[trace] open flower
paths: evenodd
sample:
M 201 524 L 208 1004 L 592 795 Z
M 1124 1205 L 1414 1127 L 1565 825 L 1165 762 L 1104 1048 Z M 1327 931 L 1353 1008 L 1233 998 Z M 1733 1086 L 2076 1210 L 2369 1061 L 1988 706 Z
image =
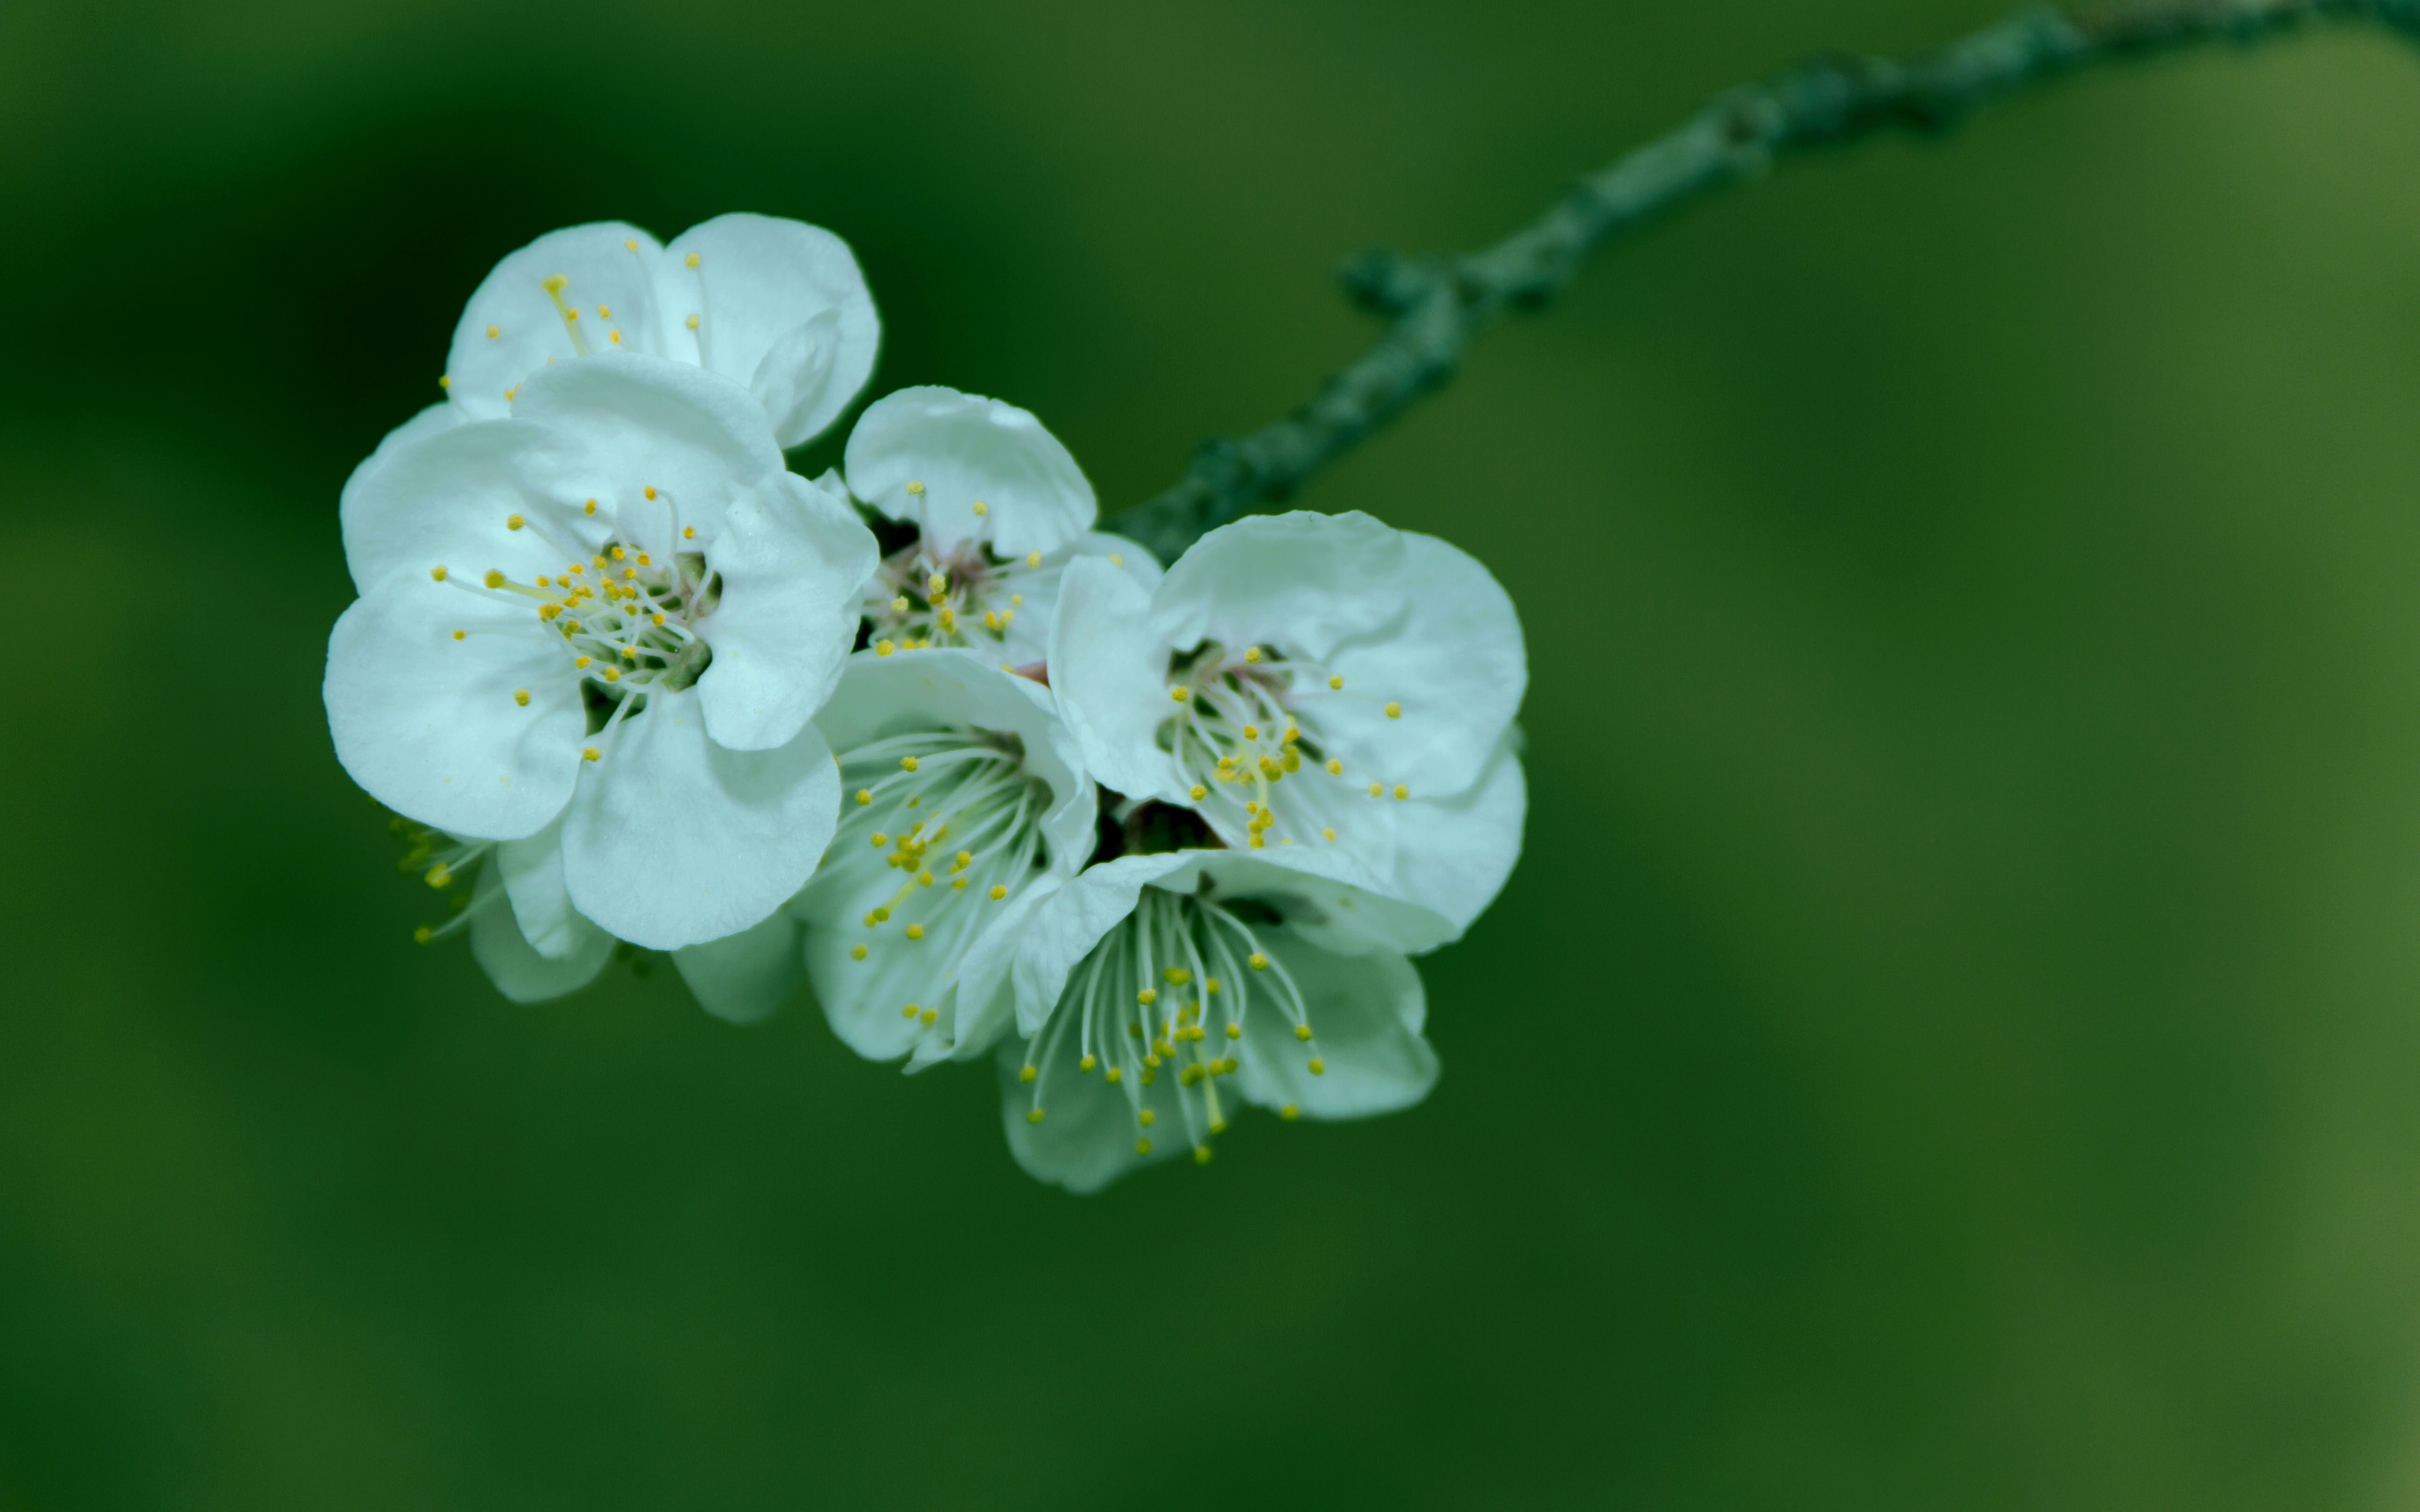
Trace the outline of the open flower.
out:
M 473 293 L 455 332 L 444 382 L 456 419 L 496 420 L 508 413 L 520 384 L 548 365 L 583 355 L 635 352 L 675 360 L 730 378 L 756 396 L 781 447 L 799 447 L 833 424 L 871 374 L 879 343 L 879 322 L 861 273 L 846 244 L 829 231 L 798 222 L 750 214 L 725 214 L 694 226 L 665 246 L 645 232 L 620 223 L 591 224 L 551 232 L 504 257 Z
M 803 884 L 830 834 L 840 795 L 832 757 L 809 721 L 836 681 L 856 627 L 859 594 L 876 559 L 873 540 L 847 504 L 787 471 L 761 409 L 744 389 L 690 365 L 641 356 L 556 363 L 522 384 L 509 418 L 404 436 L 371 457 L 348 484 L 342 506 L 347 555 L 360 596 L 333 631 L 323 690 L 338 756 L 357 782 L 397 812 L 468 841 L 457 867 L 501 841 L 534 873 L 558 863 L 568 911 L 618 938 L 667 950 L 732 935 L 762 920 Z M 528 945 L 551 960 L 571 959 L 582 948 L 535 905 L 520 918 Z
M 1068 567 L 1048 656 L 1050 680 L 1091 773 L 1129 798 L 1191 806 L 1231 847 L 1254 851 L 1313 850 L 1343 854 L 1381 886 L 1466 926 L 1496 896 L 1518 855 L 1526 798 L 1512 720 L 1527 683 L 1520 624 L 1505 593 L 1476 560 L 1435 538 L 1392 530 L 1366 515 L 1290 514 L 1245 519 L 1204 535 L 1147 595 L 1130 578 L 1081 560 Z
M 1422 1037 L 1425 995 L 1406 954 L 1438 947 L 1458 932 L 1435 912 L 1377 893 L 1333 852 L 1187 850 L 1121 857 L 1040 886 L 1023 924 L 1013 975 L 1021 1038 L 1000 1047 L 1005 1130 L 1016 1160 L 1030 1174 L 1077 1192 L 1094 1191 L 1140 1164 L 1187 1151 L 1203 1162 L 1240 1102 L 1273 1109 L 1282 1118 L 1350 1119 L 1394 1111 L 1423 1099 L 1438 1074 L 1435 1054 Z
M 1079 770 L 1047 689 L 960 649 L 855 656 L 816 723 L 838 754 L 845 791 L 839 831 L 815 877 L 787 912 L 809 924 L 804 953 L 811 980 L 837 1035 L 870 1059 L 911 1055 L 910 1068 L 985 1052 L 1013 1023 L 1007 968 L 1034 883 L 1076 872 L 1094 847 L 1094 788 Z
M 1094 494 L 1069 453 L 1030 412 L 998 400 L 928 385 L 893 392 L 869 406 L 851 431 L 844 458 L 848 489 L 890 518 L 914 527 L 915 537 L 887 556 L 865 602 L 876 651 L 961 645 L 982 650 L 995 661 L 1020 667 L 1043 660 L 1062 575 L 1071 560 L 1092 556 L 1129 574 L 1146 593 L 1158 582 L 1159 565 L 1146 549 L 1123 538 L 1091 531 L 1097 510 Z

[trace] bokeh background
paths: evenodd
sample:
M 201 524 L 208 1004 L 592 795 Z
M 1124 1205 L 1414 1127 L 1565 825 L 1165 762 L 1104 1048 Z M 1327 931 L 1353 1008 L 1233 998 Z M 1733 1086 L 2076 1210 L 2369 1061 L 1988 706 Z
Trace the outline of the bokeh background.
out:
M 1357 1127 L 1241 1122 L 1212 1168 L 1158 1168 L 1088 1201 L 1031 1183 L 1006 1156 L 988 1067 L 903 1078 L 845 1053 L 808 999 L 750 1031 L 705 1018 L 667 970 L 532 1011 L 498 999 L 459 946 L 412 947 L 427 901 L 329 752 L 318 693 L 326 628 L 348 600 L 334 507 L 348 469 L 434 388 L 458 307 L 496 256 L 554 225 L 624 216 L 665 233 L 733 208 L 813 219 L 853 241 L 888 320 L 878 387 L 939 380 L 1029 406 L 1071 444 L 1111 507 L 1163 486 L 1198 440 L 1280 413 L 1370 336 L 1328 277 L 1359 246 L 1474 247 L 1715 91 L 1823 47 L 1904 52 L 1993 20 L 1998 0 L 919 6 L 15 1 L 0 8 L 0 512 L 11 689 L 0 737 L 0 1508 L 1093 1507 L 2392 1508 L 2420 1501 L 2420 56 L 2354 30 L 2088 75 L 1997 109 L 1943 145 L 1893 140 L 1788 167 L 1607 255 L 1559 308 L 1485 337 L 1462 379 L 1303 496 L 1454 537 L 1512 588 L 1532 643 L 1529 851 L 1497 909 L 1424 968 L 1446 1077 L 1420 1109 Z

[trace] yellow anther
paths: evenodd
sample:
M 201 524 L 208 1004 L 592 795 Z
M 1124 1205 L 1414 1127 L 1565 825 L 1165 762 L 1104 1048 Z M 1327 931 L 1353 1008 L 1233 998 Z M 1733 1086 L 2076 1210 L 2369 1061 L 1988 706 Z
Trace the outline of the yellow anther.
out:
M 1036 1068 L 1030 1063 L 1021 1067 L 1019 1074 L 1021 1082 L 1029 1084 L 1034 1081 L 1038 1073 Z
M 1200 784 L 1193 784 L 1188 791 L 1191 799 L 1198 802 L 1206 797 L 1208 788 Z
M 1025 560 L 1026 565 L 1030 568 L 1038 568 L 1042 559 L 1042 553 L 1037 550 L 1028 552 Z
M 922 497 L 925 491 L 924 485 L 919 480 L 910 480 L 906 486 L 906 492 L 912 497 Z
M 1115 1085 L 1121 1083 L 1123 1079 L 1123 1072 L 1121 1067 L 1111 1066 L 1105 1072 L 1105 1079 L 1109 1084 Z
M 961 849 L 954 855 L 954 863 L 956 868 L 962 869 L 971 864 L 973 858 L 972 854 L 969 851 Z
M 1308 1068 L 1313 1075 L 1323 1075 L 1326 1070 L 1324 1059 L 1314 1057 L 1308 1062 Z
M 564 312 L 564 318 L 568 322 L 576 322 L 579 317 L 579 311 L 575 308 L 566 308 Z
M 1109 560 L 1112 565 L 1123 567 L 1125 559 L 1121 553 L 1110 553 Z
M 504 397 L 508 404 L 517 399 L 518 384 L 504 391 Z
M 1207 978 L 1204 984 L 1206 995 L 1215 995 L 1219 992 L 1221 984 L 1218 978 Z
M 658 490 L 652 486 L 645 486 L 643 489 L 644 497 L 650 501 L 658 498 Z M 616 555 L 621 554 L 617 551 Z
M 427 874 L 427 885 L 434 888 L 442 889 L 452 881 L 452 873 L 449 867 L 442 862 L 429 869 Z
M 1213 1149 L 1208 1144 L 1195 1147 L 1194 1157 L 1197 1165 L 1205 1165 L 1211 1163 L 1213 1156 Z M 1213 1125 L 1213 1133 L 1218 1132 L 1218 1126 Z
M 934 885 L 935 875 L 929 871 L 923 871 L 918 873 L 917 881 L 920 886 L 928 887 Z
M 635 239 L 626 239 L 626 250 L 634 253 L 637 251 L 638 244 Z
M 500 570 L 491 568 L 485 573 L 482 579 L 484 586 L 491 590 L 502 587 L 505 581 L 504 576 Z
M 891 601 L 891 609 L 896 613 L 905 613 L 910 609 L 910 601 L 903 594 L 894 596 Z
M 1299 1110 L 1295 1104 L 1288 1103 L 1281 1106 L 1280 1113 L 1280 1118 L 1287 1121 L 1295 1121 L 1298 1117 Z
M 1155 989 L 1145 988 L 1139 991 L 1137 995 L 1138 1003 L 1144 1006 L 1151 1006 L 1156 1000 L 1156 994 Z
M 952 609 L 943 607 L 939 609 L 937 616 L 937 625 L 941 631 L 946 632 L 955 630 L 955 615 Z
M 851 947 L 849 953 L 852 959 L 861 961 L 867 958 L 869 949 L 861 943 Z
M 441 375 L 438 382 L 442 391 L 450 389 L 450 376 Z
M 557 271 L 542 280 L 542 289 L 551 294 L 558 294 L 567 286 L 567 276 Z
M 1171 701 L 1180 703 L 1186 702 L 1189 696 L 1189 689 L 1184 687 L 1178 687 L 1171 689 L 1170 694 Z
M 1248 848 L 1256 850 L 1265 848 L 1265 842 L 1262 835 L 1256 830 L 1249 835 L 1248 843 Z
M 651 556 L 643 550 L 637 557 L 637 562 L 640 566 L 646 566 L 651 565 Z
M 1082 1073 L 1088 1073 L 1094 1069 L 1097 1063 L 1095 1057 L 1090 1054 L 1085 1054 L 1078 1062 L 1078 1071 Z
M 684 527 L 682 533 L 684 539 L 693 539 L 695 534 L 693 527 Z
M 1256 951 L 1248 958 L 1248 966 L 1256 971 L 1265 970 L 1269 964 L 1268 958 L 1264 954 Z
M 597 307 L 600 318 L 611 318 L 610 308 L 601 304 Z
M 889 844 L 889 837 L 884 833 L 877 831 L 871 834 L 870 841 L 873 847 L 878 849 L 883 848 Z
M 458 627 L 451 631 L 451 638 L 458 641 L 464 640 L 466 635 L 466 631 Z
M 686 317 L 686 326 L 688 330 L 694 331 L 698 330 L 700 326 L 700 316 L 696 314 L 691 314 Z
M 1244 658 L 1247 663 L 1255 664 L 1263 660 L 1263 654 L 1261 648 L 1253 646 L 1246 649 Z
M 597 748 L 592 747 L 584 747 L 582 752 L 582 759 L 587 762 L 594 763 L 601 759 L 601 753 Z
M 1406 785 L 1398 783 L 1392 790 L 1393 795 L 1397 800 L 1408 799 L 1408 790 Z
M 634 567 L 625 567 L 622 576 L 626 581 L 635 579 L 638 570 Z
M 497 339 L 500 333 L 498 326 L 490 323 L 486 329 L 486 336 L 489 339 Z
M 1382 783 L 1374 781 L 1369 785 L 1369 795 L 1375 798 L 1383 795 L 1384 788 Z
M 989 896 L 992 901 L 1001 901 L 1005 899 L 1008 890 L 1005 886 L 996 884 L 989 890 Z
M 622 340 L 622 333 L 618 330 L 609 332 L 609 342 L 613 345 L 620 345 Z
M 525 521 L 521 515 L 516 513 L 508 516 L 506 522 L 506 528 L 510 531 L 520 531 L 524 527 Z M 544 579 L 540 579 L 542 585 Z
M 911 755 L 900 758 L 900 765 L 903 771 L 912 773 L 919 770 L 919 759 Z
M 1151 1108 L 1145 1108 L 1139 1111 L 1138 1118 L 1139 1124 L 1143 1127 L 1152 1127 L 1156 1121 L 1156 1113 Z
M 657 626 L 661 626 L 667 624 L 667 617 L 662 611 L 657 611 L 652 614 L 651 619 L 652 624 Z
M 625 548 L 619 545 L 614 545 L 609 552 L 613 560 L 619 562 L 627 559 L 627 553 Z M 648 494 L 652 498 L 652 489 Z
M 1027 1115 L 1027 1121 L 1031 1124 L 1038 1124 L 1044 1120 L 1045 1112 L 1042 1108 L 1036 1107 L 1030 1110 Z
M 1171 985 L 1185 985 L 1190 981 L 1191 975 L 1188 969 L 1172 966 L 1163 969 L 1162 976 L 1164 980 Z
M 580 656 L 575 658 L 575 668 L 583 670 L 591 664 L 592 658 L 585 656 Z
M 941 594 L 947 591 L 947 577 L 938 572 L 928 577 L 926 585 L 929 594 Z
M 1151 1151 L 1152 1146 L 1151 1140 L 1147 1138 L 1139 1138 L 1136 1143 L 1136 1151 L 1139 1156 L 1148 1156 Z
M 515 689 L 514 701 L 518 706 L 526 707 L 530 701 L 530 692 L 525 688 Z
M 906 937 L 911 940 L 921 940 L 924 935 L 924 931 L 921 925 L 911 923 L 906 927 Z
M 1241 1038 L 1243 1032 L 1239 1024 L 1232 1022 L 1225 1026 L 1224 1034 L 1230 1040 L 1237 1040 Z
M 914 1003 L 909 1003 L 903 1006 L 902 1012 L 903 1019 L 915 1020 L 920 1012 L 920 1006 Z
M 1244 739 L 1256 741 L 1259 737 L 1259 731 L 1257 726 L 1252 724 L 1246 724 L 1243 728 Z
M 412 933 L 412 937 L 415 943 L 425 945 L 429 943 L 433 938 L 433 932 L 428 926 L 421 926 L 414 929 Z
M 1385 712 L 1387 717 L 1391 719 L 1400 717 L 1402 714 L 1402 705 L 1398 702 L 1390 702 L 1385 705 Z
M 1343 764 L 1340 759 L 1330 758 L 1326 764 L 1326 769 L 1331 775 L 1341 775 L 1343 769 Z
M 700 255 L 693 252 L 686 255 L 685 266 L 690 269 L 695 270 L 700 265 Z
M 1023 595 L 1019 593 L 1011 594 L 1011 605 L 1021 607 L 1023 601 Z
M 885 639 L 877 641 L 874 648 L 878 657 L 887 656 L 892 654 L 897 648 L 895 643 L 892 640 Z
M 987 506 L 983 502 L 979 501 L 972 503 L 972 513 L 979 517 L 987 516 Z
M 603 669 L 602 675 L 603 679 L 610 683 L 618 681 L 621 674 L 620 670 L 616 667 L 609 666 Z
M 856 801 L 861 807 L 870 805 L 873 798 L 870 789 L 860 789 L 856 795 Z
M 1321 832 L 1324 838 L 1332 843 L 1336 839 L 1336 832 L 1332 826 L 1324 826 Z
M 968 880 L 963 877 L 956 877 L 952 880 L 951 886 L 954 891 L 964 891 L 968 886 Z
M 984 617 L 985 628 L 996 631 L 1001 627 L 999 613 L 994 610 L 985 610 Z
M 441 564 L 431 568 L 430 575 L 432 580 L 440 582 L 446 580 L 448 574 L 448 570 L 444 565 Z
M 593 498 L 589 498 L 583 502 L 583 515 L 593 516 L 597 510 L 597 501 Z

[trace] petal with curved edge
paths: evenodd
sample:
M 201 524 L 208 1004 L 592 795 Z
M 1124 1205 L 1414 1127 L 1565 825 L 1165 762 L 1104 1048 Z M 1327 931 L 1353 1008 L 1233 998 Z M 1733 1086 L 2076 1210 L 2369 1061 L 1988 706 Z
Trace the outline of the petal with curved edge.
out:
M 1057 1009 L 1072 971 L 1112 929 L 1133 913 L 1142 887 L 1193 865 L 1199 853 L 1181 852 L 1123 857 L 1093 866 L 1057 888 L 1027 916 L 1011 972 L 1019 1034 L 1030 1035 L 1043 1027 Z
M 516 422 L 541 428 L 560 443 L 544 486 L 561 506 L 578 512 L 591 497 L 624 523 L 624 534 L 651 550 L 703 549 L 716 540 L 730 504 L 783 470 L 783 460 L 761 409 L 744 388 L 696 367 L 659 358 L 637 356 L 555 363 L 522 384 L 512 409 Z M 694 538 L 674 539 L 683 528 L 695 531 Z
M 1032 574 L 1018 580 L 1023 602 L 1013 607 L 1011 618 L 998 644 L 995 660 L 1013 667 L 1047 662 L 1049 653 L 1049 635 L 1055 621 L 1065 564 L 1078 557 L 1099 558 L 1121 569 L 1149 594 L 1156 590 L 1164 574 L 1156 557 L 1146 548 L 1121 536 L 1096 531 L 1087 532 L 1044 566 L 1060 569 Z
M 839 804 L 838 768 L 811 723 L 783 747 L 759 751 L 729 751 L 708 739 L 694 688 L 650 696 L 650 706 L 590 743 L 602 750 L 601 761 L 582 764 L 563 830 L 566 882 L 578 911 L 619 937 L 651 949 L 673 949 L 735 933 L 762 920 L 803 885 L 833 836 Z
M 1518 753 L 1517 731 L 1508 731 L 1477 781 L 1449 798 L 1374 804 L 1365 820 L 1389 828 L 1387 861 L 1376 869 L 1396 894 L 1431 908 L 1466 929 L 1491 904 L 1503 887 L 1522 850 L 1527 787 Z M 1340 830 L 1341 841 L 1353 838 Z
M 1055 867 L 1070 872 L 1079 868 L 1093 850 L 1095 797 L 1072 737 L 1057 716 L 1057 704 L 1049 689 L 987 664 L 980 654 L 961 649 L 935 649 L 877 656 L 861 653 L 849 658 L 836 691 L 815 718 L 828 742 L 841 754 L 902 733 L 962 727 L 1016 736 L 1024 748 L 1026 768 L 1050 787 L 1054 804 L 1042 824 Z
M 495 868 L 484 869 L 474 888 L 470 927 L 472 954 L 498 990 L 512 1002 L 533 1003 L 563 996 L 591 982 L 608 963 L 614 942 L 611 936 L 584 923 L 573 948 L 560 958 L 541 955 L 523 935 L 504 892 L 505 885 Z
M 394 578 L 349 608 L 332 632 L 322 692 L 338 759 L 365 792 L 402 814 L 457 834 L 490 840 L 520 839 L 544 827 L 572 797 L 584 719 L 577 678 L 554 643 L 522 611 L 424 578 Z
M 1274 641 L 1287 650 L 1323 659 L 1346 638 L 1365 635 L 1395 621 L 1404 609 L 1402 588 L 1406 573 L 1404 534 L 1358 511 L 1332 516 L 1301 511 L 1249 517 L 1207 532 L 1170 567 L 1152 603 L 1153 631 L 1174 646 L 1187 649 L 1207 639 L 1233 648 Z
M 440 565 L 465 583 L 492 567 L 523 583 L 561 568 L 566 551 L 592 552 L 604 537 L 604 523 L 556 501 L 546 482 L 561 472 L 567 462 L 562 440 L 537 428 L 501 422 L 426 429 L 408 439 L 397 433 L 349 477 L 340 499 L 339 512 L 349 569 L 359 592 L 366 593 L 393 576 L 426 577 Z
M 1150 600 L 1131 576 L 1101 560 L 1082 556 L 1069 563 L 1063 579 L 1050 639 L 1049 673 L 1061 715 L 1075 738 L 1086 770 L 1100 783 L 1131 798 L 1184 802 L 1187 792 L 1174 761 L 1156 743 L 1156 732 L 1171 712 L 1167 671 L 1168 643 L 1149 631 Z
M 1322 737 L 1351 764 L 1392 771 L 1417 794 L 1441 797 L 1459 793 L 1478 779 L 1517 711 L 1526 689 L 1527 665 L 1521 625 L 1508 595 L 1477 559 L 1435 537 L 1402 532 L 1403 573 L 1388 588 L 1401 609 L 1388 625 L 1318 653 L 1345 683 L 1344 695 L 1312 704 Z M 1400 717 L 1386 715 L 1388 702 L 1400 704 Z
M 1087 532 L 1098 512 L 1094 491 L 1066 448 L 1028 411 L 1000 401 L 936 386 L 899 389 L 870 405 L 850 433 L 844 463 L 850 490 L 891 518 L 917 523 L 928 546 L 942 553 L 981 536 L 1003 558 L 1055 552 Z M 923 485 L 921 497 L 907 491 L 911 481 Z
M 778 911 L 751 928 L 724 937 L 674 950 L 673 963 L 705 1011 L 737 1026 L 760 1022 L 780 1009 L 796 989 L 803 974 L 798 922 Z
M 561 844 L 561 815 L 544 828 L 524 839 L 505 841 L 497 846 L 495 866 L 502 878 L 522 937 L 541 955 L 556 960 L 571 957 L 595 929 L 574 910 L 564 878 Z
M 1187 851 L 1187 867 L 1171 872 L 1155 885 L 1182 892 L 1202 887 L 1213 901 L 1246 897 L 1266 904 L 1295 932 L 1320 949 L 1349 955 L 1382 950 L 1419 955 L 1459 938 L 1460 930 L 1434 909 L 1390 895 L 1383 882 L 1336 852 L 1287 847 L 1254 853 L 1217 850 Z
M 597 223 L 554 231 L 506 255 L 474 291 L 454 333 L 447 366 L 449 400 L 473 419 L 499 419 L 508 412 L 512 391 L 549 363 L 588 353 L 660 349 L 653 277 L 660 248 L 649 234 L 620 223 Z
M 1247 1012 L 1239 1077 L 1245 1096 L 1264 1107 L 1295 1109 L 1315 1119 L 1352 1119 L 1396 1111 L 1423 1100 L 1435 1083 L 1438 1069 L 1435 1054 L 1422 1037 L 1426 1002 L 1417 971 L 1404 956 L 1385 949 L 1349 957 L 1320 949 L 1289 928 L 1263 934 L 1263 949 L 1294 980 L 1314 1036 L 1305 1044 L 1281 1013 Z M 1323 1069 L 1316 1074 L 1309 1068 L 1315 1058 Z
M 708 733 L 719 745 L 734 749 L 761 749 L 785 744 L 832 693 L 857 631 L 863 586 L 879 563 L 876 542 L 853 510 L 804 478 L 784 471 L 734 502 L 706 560 L 722 580 L 721 602 L 698 630 L 713 651 L 713 660 L 697 685 Z
M 1094 1192 L 1143 1165 L 1174 1157 L 1190 1149 L 1173 1077 L 1161 1077 L 1156 1086 L 1144 1088 L 1133 1076 L 1110 1086 L 1100 1072 L 1079 1072 L 1077 1039 L 1062 1035 L 1054 1044 L 1047 1036 L 1040 1041 L 1005 1041 L 997 1055 L 1004 1129 L 1014 1159 L 1031 1176 L 1079 1195 Z M 1035 1081 L 1022 1080 L 1029 1055 L 1034 1056 Z M 1146 1128 L 1139 1121 L 1144 1108 L 1154 1113 L 1154 1122 Z
M 676 237 L 659 262 L 656 284 L 666 350 L 749 387 L 762 404 L 783 447 L 800 446 L 832 424 L 871 376 L 879 347 L 880 324 L 859 265 L 845 242 L 827 230 L 792 220 L 733 212 L 703 223 Z

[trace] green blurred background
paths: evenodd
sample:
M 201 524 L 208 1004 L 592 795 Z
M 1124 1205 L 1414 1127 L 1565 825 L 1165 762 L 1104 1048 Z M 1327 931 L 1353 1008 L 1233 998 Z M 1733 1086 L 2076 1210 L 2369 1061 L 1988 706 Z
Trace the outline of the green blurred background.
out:
M 318 695 L 325 630 L 349 598 L 334 509 L 347 470 L 434 388 L 458 304 L 498 255 L 554 225 L 624 216 L 666 234 L 727 208 L 810 218 L 856 245 L 888 323 L 880 387 L 941 380 L 1034 409 L 1118 506 L 1163 486 L 1196 440 L 1280 413 L 1371 334 L 1327 280 L 1349 251 L 1477 246 L 1714 92 L 1822 47 L 1909 51 L 1993 19 L 1996 0 L 993 7 L 396 3 L 194 6 L 18 0 L 0 9 L 0 506 L 23 668 L 0 745 L 0 1508 L 2394 1507 L 2420 1499 L 2420 58 L 2357 31 L 2091 74 L 1998 109 L 1944 145 L 1892 140 L 1787 168 L 1614 252 L 1556 310 L 1485 337 L 1463 378 L 1304 496 L 1454 537 L 1512 589 L 1532 640 L 1529 853 L 1497 909 L 1424 969 L 1446 1077 L 1418 1111 L 1356 1127 L 1241 1123 L 1210 1169 L 1157 1169 L 1085 1201 L 1029 1182 L 1006 1156 L 986 1067 L 905 1079 L 846 1054 L 808 1002 L 751 1031 L 706 1019 L 667 971 L 533 1011 L 499 1000 L 459 946 L 411 947 L 427 899 L 330 753 Z

